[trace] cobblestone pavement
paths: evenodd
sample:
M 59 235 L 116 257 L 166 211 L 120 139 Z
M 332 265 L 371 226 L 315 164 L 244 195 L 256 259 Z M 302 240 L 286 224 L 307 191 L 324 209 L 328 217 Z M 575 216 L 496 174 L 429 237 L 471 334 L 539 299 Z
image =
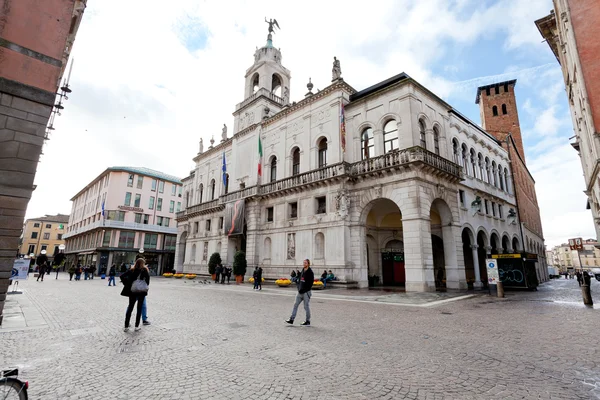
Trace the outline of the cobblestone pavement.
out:
M 410 306 L 373 301 L 354 301 L 342 291 L 312 292 L 312 327 L 299 327 L 305 313 L 301 307 L 296 325 L 285 324 L 293 303 L 294 288 L 267 288 L 259 293 L 247 285 L 209 285 L 159 278 L 152 279 L 148 305 L 151 324 L 138 332 L 122 332 L 126 299 L 119 295 L 121 287 L 108 287 L 105 280 L 70 282 L 63 275 L 57 280 L 22 282 L 23 294 L 10 296 L 12 302 L 22 295 L 43 317 L 45 324 L 19 330 L 0 330 L 0 367 L 19 366 L 22 379 L 29 380 L 31 399 L 408 399 L 600 399 L 600 310 L 582 306 L 577 281 L 552 281 L 535 292 L 508 292 L 505 300 L 481 295 L 425 307 Z M 593 282 L 593 291 L 600 305 L 600 282 Z

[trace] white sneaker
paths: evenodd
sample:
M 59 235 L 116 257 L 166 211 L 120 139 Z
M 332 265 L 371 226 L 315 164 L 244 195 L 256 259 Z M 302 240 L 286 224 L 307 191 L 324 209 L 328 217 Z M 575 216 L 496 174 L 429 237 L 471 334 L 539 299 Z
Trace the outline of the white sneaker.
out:
M 135 327 L 134 331 L 136 331 L 136 332 L 141 330 L 141 327 L 137 326 L 139 327 Z
M 128 326 L 127 328 L 126 326 L 123 330 L 124 332 L 128 332 L 129 330 Z

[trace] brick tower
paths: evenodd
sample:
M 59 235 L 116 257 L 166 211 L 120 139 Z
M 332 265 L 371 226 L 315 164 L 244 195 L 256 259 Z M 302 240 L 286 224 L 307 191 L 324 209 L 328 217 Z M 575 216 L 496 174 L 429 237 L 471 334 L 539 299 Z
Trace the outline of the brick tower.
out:
M 502 146 L 506 147 L 506 136 L 511 133 L 520 156 L 525 162 L 525 156 L 522 139 L 514 90 L 516 80 L 511 80 L 494 84 L 479 87 L 477 93 L 476 102 L 480 107 L 480 114 L 482 126 L 487 132 L 491 134 L 499 140 L 503 142 Z

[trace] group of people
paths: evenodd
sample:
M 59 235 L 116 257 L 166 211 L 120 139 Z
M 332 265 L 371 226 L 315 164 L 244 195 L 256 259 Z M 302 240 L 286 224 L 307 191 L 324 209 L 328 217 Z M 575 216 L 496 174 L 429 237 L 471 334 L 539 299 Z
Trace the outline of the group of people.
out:
M 73 276 L 75 276 L 75 280 L 77 281 L 81 280 L 81 275 L 84 274 L 84 280 L 93 279 L 96 271 L 96 267 L 92 265 L 88 265 L 84 266 L 80 263 L 76 264 L 74 263 L 67 269 L 68 274 L 69 272 L 70 280 L 73 280 Z
M 215 282 L 218 283 L 224 284 L 226 278 L 228 284 L 230 283 L 230 279 L 232 274 L 232 268 L 230 267 L 219 264 L 216 268 L 215 273 L 216 277 Z

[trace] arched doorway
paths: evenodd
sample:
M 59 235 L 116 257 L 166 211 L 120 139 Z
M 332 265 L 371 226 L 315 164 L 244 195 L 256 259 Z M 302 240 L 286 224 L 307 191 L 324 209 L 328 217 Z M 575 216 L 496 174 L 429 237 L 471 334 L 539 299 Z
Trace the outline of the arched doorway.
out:
M 509 253 L 509 250 L 511 246 L 509 237 L 507 235 L 503 235 L 502 242 L 502 247 L 503 253 Z
M 366 260 L 368 268 L 369 285 L 404 286 L 406 281 L 404 259 L 404 253 L 402 219 L 402 215 L 397 205 L 391 200 L 383 198 L 374 200 L 366 206 L 363 212 L 363 217 L 365 222 L 366 246 Z
M 518 253 L 521 249 L 520 244 L 519 246 L 519 241 L 517 237 L 514 237 L 512 241 L 512 245 L 513 253 Z
M 458 272 L 458 268 L 456 264 L 457 252 L 453 229 L 453 220 L 451 210 L 445 201 L 441 199 L 435 199 L 432 203 L 430 211 L 430 224 L 433 264 L 433 274 L 436 290 L 445 290 L 451 283 L 450 287 L 459 288 L 461 280 L 464 286 L 464 278 Z
M 503 252 L 499 237 L 497 233 L 493 232 L 490 237 L 490 243 L 492 248 L 491 250 L 491 254 L 499 254 Z

